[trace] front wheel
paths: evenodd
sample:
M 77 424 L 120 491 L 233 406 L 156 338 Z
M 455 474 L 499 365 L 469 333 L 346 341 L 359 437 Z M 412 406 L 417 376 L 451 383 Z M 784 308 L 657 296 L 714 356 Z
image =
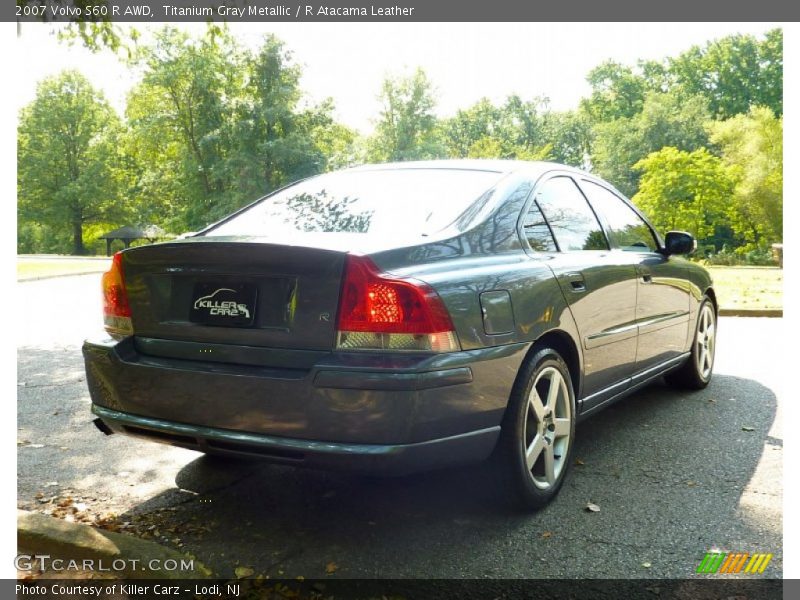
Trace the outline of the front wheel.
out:
M 568 367 L 559 354 L 551 348 L 542 348 L 525 365 L 514 388 L 504 420 L 499 456 L 501 470 L 514 494 L 524 508 L 539 508 L 548 503 L 558 492 L 569 469 L 575 430 L 575 397 Z
M 717 323 L 715 311 L 710 299 L 706 297 L 701 304 L 698 313 L 698 318 L 692 344 L 691 354 L 688 360 L 677 370 L 665 377 L 666 382 L 675 387 L 699 390 L 705 388 L 710 382 L 713 370 L 715 356 Z

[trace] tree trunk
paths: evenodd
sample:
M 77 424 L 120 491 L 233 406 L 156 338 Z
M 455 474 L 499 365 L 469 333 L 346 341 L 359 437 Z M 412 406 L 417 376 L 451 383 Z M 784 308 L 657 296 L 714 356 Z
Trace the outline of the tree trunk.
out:
M 83 245 L 82 230 L 82 220 L 79 216 L 72 219 L 73 233 L 73 255 L 81 255 L 85 254 L 85 249 Z

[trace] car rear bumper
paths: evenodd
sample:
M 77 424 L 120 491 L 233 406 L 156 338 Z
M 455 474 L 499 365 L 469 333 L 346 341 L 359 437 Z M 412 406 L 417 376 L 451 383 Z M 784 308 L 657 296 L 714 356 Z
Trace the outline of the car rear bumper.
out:
M 399 475 L 479 460 L 489 456 L 496 444 L 500 430 L 499 426 L 450 437 L 411 444 L 382 445 L 376 444 L 348 444 L 286 438 L 191 425 L 132 415 L 93 405 L 91 410 L 111 431 L 144 438 L 153 441 L 209 453 L 233 456 L 262 458 L 274 463 L 337 470 L 349 470 Z
M 88 341 L 84 344 L 87 379 L 95 413 L 111 430 L 207 452 L 261 457 L 276 462 L 319 467 L 402 473 L 485 459 L 494 448 L 514 378 L 527 349 L 527 343 L 438 355 L 397 356 L 366 353 L 327 353 L 310 368 L 295 369 L 190 360 L 146 354 L 153 346 L 137 344 L 134 337 L 118 342 L 112 340 Z

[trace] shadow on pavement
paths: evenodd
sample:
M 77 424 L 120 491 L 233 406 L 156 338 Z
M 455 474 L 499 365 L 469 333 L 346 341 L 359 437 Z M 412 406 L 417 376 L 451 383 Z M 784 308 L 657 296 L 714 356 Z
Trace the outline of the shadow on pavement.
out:
M 174 482 L 182 492 L 170 491 L 142 503 L 133 512 L 147 512 L 166 505 L 177 506 L 163 517 L 174 523 L 189 521 L 205 524 L 209 531 L 180 540 L 194 553 L 222 575 L 231 575 L 234 563 L 246 564 L 264 575 L 324 577 L 333 563 L 338 577 L 681 577 L 690 576 L 706 550 L 714 546 L 728 551 L 777 552 L 781 545 L 780 498 L 763 506 L 743 504 L 743 494 L 763 456 L 777 443 L 768 434 L 777 410 L 774 392 L 752 380 L 717 375 L 709 389 L 694 393 L 677 392 L 658 384 L 614 405 L 578 427 L 574 458 L 578 460 L 554 504 L 537 513 L 523 514 L 510 510 L 488 464 L 391 479 L 312 471 L 203 456 L 182 467 Z M 598 514 L 584 511 L 590 501 L 602 507 Z M 777 556 L 770 573 L 775 577 L 781 569 Z M 643 571 L 644 560 L 654 566 Z

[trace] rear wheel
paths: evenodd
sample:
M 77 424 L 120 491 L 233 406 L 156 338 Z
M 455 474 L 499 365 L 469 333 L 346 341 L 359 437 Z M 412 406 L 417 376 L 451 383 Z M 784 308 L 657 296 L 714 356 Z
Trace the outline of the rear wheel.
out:
M 559 354 L 551 348 L 542 348 L 528 361 L 520 375 L 511 397 L 504 421 L 498 456 L 500 461 L 501 471 L 519 503 L 526 508 L 538 508 L 544 506 L 557 494 L 569 469 L 575 429 L 575 398 L 568 367 Z
M 710 381 L 713 370 L 715 356 L 717 323 L 715 311 L 710 299 L 706 297 L 701 304 L 698 313 L 698 318 L 692 344 L 691 355 L 681 368 L 667 375 L 665 379 L 671 386 L 689 389 L 704 389 Z

